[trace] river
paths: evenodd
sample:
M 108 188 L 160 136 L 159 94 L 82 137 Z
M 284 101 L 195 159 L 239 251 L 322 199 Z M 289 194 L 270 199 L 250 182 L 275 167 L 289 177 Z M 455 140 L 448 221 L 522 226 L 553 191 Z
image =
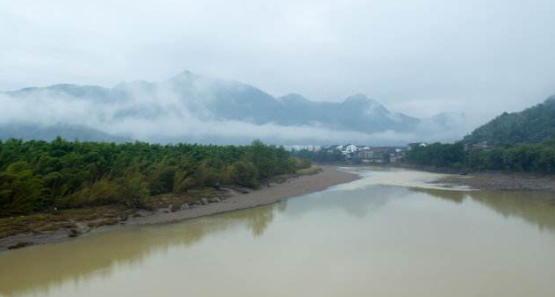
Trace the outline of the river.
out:
M 555 297 L 555 196 L 549 193 L 532 192 L 472 191 L 466 188 L 429 184 L 439 176 L 429 173 L 395 169 L 349 168 L 362 176 L 359 180 L 323 191 L 290 199 L 276 204 L 170 224 L 119 228 L 95 233 L 63 243 L 32 247 L 0 253 L 0 295 L 5 296 L 105 297 L 114 296 L 195 296 L 257 296 L 409 296 L 413 297 L 454 296 Z

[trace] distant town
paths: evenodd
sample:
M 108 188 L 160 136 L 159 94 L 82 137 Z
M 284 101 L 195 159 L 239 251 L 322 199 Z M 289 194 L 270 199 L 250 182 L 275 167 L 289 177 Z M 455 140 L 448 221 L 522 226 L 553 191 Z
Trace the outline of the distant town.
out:
M 417 142 L 415 143 L 410 143 L 406 146 L 379 146 L 375 147 L 371 146 L 349 144 L 331 145 L 324 146 L 314 145 L 298 145 L 286 146 L 285 148 L 295 154 L 315 160 L 322 159 L 322 155 L 328 156 L 327 161 L 344 161 L 348 163 L 383 164 L 393 164 L 403 162 L 408 152 L 418 147 L 428 147 L 430 144 L 423 142 Z M 485 140 L 480 142 L 468 142 L 463 144 L 463 150 L 467 152 L 475 150 L 488 150 L 494 147 Z M 320 158 L 316 157 L 320 154 Z
M 285 148 L 290 151 L 299 152 L 323 153 L 329 155 L 335 155 L 340 158 L 336 158 L 337 162 L 342 160 L 351 163 L 383 164 L 394 163 L 398 163 L 403 161 L 407 152 L 416 147 L 425 147 L 429 144 L 422 142 L 417 143 L 411 143 L 406 146 L 383 146 L 375 147 L 362 145 L 346 144 L 322 146 L 314 145 L 300 145 L 286 146 Z

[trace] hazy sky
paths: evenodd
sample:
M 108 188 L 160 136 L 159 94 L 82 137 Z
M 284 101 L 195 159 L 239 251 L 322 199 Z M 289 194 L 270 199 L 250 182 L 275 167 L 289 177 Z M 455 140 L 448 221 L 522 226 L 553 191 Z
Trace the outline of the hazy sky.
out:
M 365 93 L 394 110 L 417 116 L 427 116 L 442 111 L 462 111 L 474 116 L 492 116 L 504 110 L 518 110 L 539 102 L 555 92 L 555 0 L 417 0 L 267 1 L 183 0 L 133 1 L 129 0 L 57 1 L 0 0 L 0 91 L 37 85 L 41 86 L 63 82 L 112 86 L 123 80 L 164 80 L 184 70 L 249 83 L 277 96 L 292 92 L 300 93 L 314 100 L 334 101 L 355 93 Z

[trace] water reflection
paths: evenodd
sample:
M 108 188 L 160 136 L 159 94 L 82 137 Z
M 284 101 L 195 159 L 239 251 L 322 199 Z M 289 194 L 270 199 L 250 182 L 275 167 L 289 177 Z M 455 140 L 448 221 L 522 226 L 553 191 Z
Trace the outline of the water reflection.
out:
M 274 218 L 275 212 L 283 212 L 288 208 L 285 201 L 277 204 L 229 213 L 216 216 L 197 219 L 177 224 L 142 227 L 132 227 L 95 234 L 60 244 L 31 247 L 25 249 L 0 253 L 0 295 L 11 296 L 34 291 L 40 291 L 46 293 L 52 288 L 66 282 L 72 282 L 79 283 L 93 276 L 107 277 L 111 275 L 115 267 L 122 265 L 139 265 L 148 256 L 154 253 L 166 251 L 170 248 L 181 247 L 186 248 L 202 240 L 206 235 L 222 232 L 234 227 L 244 228 L 250 231 L 254 237 L 262 236 Z
M 300 217 L 308 213 L 329 210 L 338 210 L 352 217 L 359 218 L 365 218 L 369 213 L 378 211 L 388 203 L 393 200 L 402 198 L 402 192 L 409 193 L 401 188 L 397 188 L 386 186 L 373 186 L 371 187 L 363 187 L 354 189 L 347 191 L 332 189 L 328 191 L 320 192 L 304 196 L 300 199 L 294 199 L 289 202 L 294 205 L 285 214 L 292 217 Z
M 141 227 L 132 227 L 95 234 L 60 244 L 32 247 L 0 254 L 0 295 L 12 296 L 32 292 L 48 293 L 51 289 L 68 282 L 81 283 L 92 277 L 110 277 L 116 268 L 125 265 L 141 265 L 144 259 L 156 253 L 164 253 L 171 248 L 180 247 L 187 248 L 211 234 L 221 233 L 232 228 L 247 229 L 254 238 L 262 236 L 275 218 L 276 213 L 283 213 L 289 217 L 301 217 L 312 212 L 327 210 L 336 210 L 355 218 L 364 218 L 370 213 L 377 212 L 389 202 L 401 198 L 409 193 L 407 189 L 384 186 L 375 186 L 370 189 L 366 188 L 351 190 L 347 194 L 340 191 L 325 191 L 304 196 L 300 199 L 286 200 L 276 204 L 193 220 L 177 224 Z M 288 208 L 289 202 L 295 206 Z
M 175 224 L 126 228 L 95 234 L 57 245 L 34 247 L 0 254 L 0 295 L 12 296 L 27 294 L 59 296 L 130 295 L 137 296 L 151 296 L 149 288 L 163 296 L 183 291 L 193 296 L 307 296 L 316 293 L 320 296 L 448 296 L 450 292 L 460 292 L 459 296 L 553 296 L 542 294 L 527 294 L 550 283 L 550 274 L 555 258 L 551 248 L 555 242 L 555 205 L 553 194 L 533 192 L 503 192 L 455 191 L 428 187 L 425 183 L 431 175 L 412 172 L 382 170 L 368 173 L 360 181 L 272 205 L 218 215 Z M 507 280 L 523 280 L 519 285 L 524 291 L 518 292 L 506 287 Z M 489 287 L 497 289 L 486 294 L 478 294 L 480 289 Z M 532 225 L 551 232 L 539 233 Z M 125 289 L 134 289 L 136 294 L 126 294 Z M 517 220 L 502 220 L 500 216 Z M 405 186 L 420 184 L 424 187 Z M 543 288 L 542 293 L 551 291 Z M 104 295 L 100 291 L 107 288 Z
M 536 225 L 541 230 L 548 230 L 555 233 L 555 194 L 547 192 L 521 191 L 472 191 L 466 192 L 417 188 L 409 189 L 414 192 L 426 193 L 434 197 L 450 201 L 461 205 L 466 199 L 470 199 L 492 210 L 506 218 L 515 217 L 522 219 L 529 223 Z

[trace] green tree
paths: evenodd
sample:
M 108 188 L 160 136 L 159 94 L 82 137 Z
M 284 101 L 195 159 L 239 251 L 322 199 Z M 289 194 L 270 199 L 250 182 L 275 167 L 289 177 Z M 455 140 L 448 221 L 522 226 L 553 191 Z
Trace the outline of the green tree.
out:
M 245 161 L 238 161 L 230 166 L 229 171 L 229 177 L 231 182 L 238 185 L 254 188 L 258 186 L 258 182 L 257 177 L 259 175 L 256 167 L 252 163 Z
M 4 172 L 0 173 L 0 210 L 4 215 L 8 213 L 21 214 L 30 212 L 41 208 L 44 204 L 43 194 L 44 190 L 41 179 L 34 175 L 32 170 L 29 164 L 23 161 L 17 161 L 19 162 L 12 163 Z

